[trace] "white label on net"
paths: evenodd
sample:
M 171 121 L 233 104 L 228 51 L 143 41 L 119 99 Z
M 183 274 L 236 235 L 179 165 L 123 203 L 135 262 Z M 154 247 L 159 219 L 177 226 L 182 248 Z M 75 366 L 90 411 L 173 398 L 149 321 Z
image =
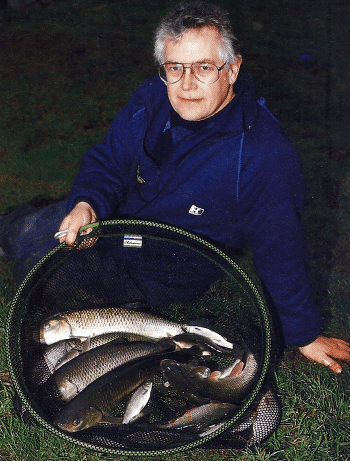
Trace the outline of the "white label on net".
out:
M 124 236 L 123 247 L 134 247 L 141 248 L 142 246 L 142 237 L 141 235 L 137 235 L 125 234 Z

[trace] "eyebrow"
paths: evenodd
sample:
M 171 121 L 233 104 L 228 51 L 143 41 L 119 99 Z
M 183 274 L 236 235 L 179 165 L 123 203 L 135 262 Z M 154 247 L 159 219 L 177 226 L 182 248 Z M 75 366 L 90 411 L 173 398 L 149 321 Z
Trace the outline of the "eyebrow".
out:
M 182 63 L 178 61 L 165 61 L 164 64 L 190 64 L 199 63 L 197 64 L 205 63 L 217 65 L 214 63 L 216 62 L 211 59 L 203 60 L 203 59 L 198 61 L 194 61 L 191 63 Z

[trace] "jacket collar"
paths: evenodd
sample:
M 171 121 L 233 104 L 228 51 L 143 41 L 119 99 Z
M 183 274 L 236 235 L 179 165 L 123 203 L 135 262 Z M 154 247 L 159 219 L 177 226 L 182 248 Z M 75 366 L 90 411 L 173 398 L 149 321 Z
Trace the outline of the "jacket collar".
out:
M 256 101 L 255 91 L 255 87 L 251 78 L 244 73 L 240 72 L 235 84 L 235 96 L 232 101 L 219 112 L 209 119 L 208 123 L 205 128 L 206 133 L 215 133 L 225 135 L 237 135 L 249 129 L 254 123 L 258 116 L 259 107 Z M 154 105 L 150 110 L 150 117 L 148 123 L 148 128 L 144 142 L 144 148 L 149 155 L 153 150 L 170 117 L 172 108 L 168 98 L 163 97 L 160 104 L 154 110 Z M 160 88 L 156 85 L 157 89 L 166 93 L 166 86 Z

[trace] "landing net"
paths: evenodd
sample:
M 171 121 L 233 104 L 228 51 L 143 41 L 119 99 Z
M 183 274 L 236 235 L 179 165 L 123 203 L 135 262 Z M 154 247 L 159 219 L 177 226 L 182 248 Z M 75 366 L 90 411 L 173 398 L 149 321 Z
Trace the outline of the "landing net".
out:
M 226 252 L 198 236 L 174 227 L 153 222 L 134 220 L 116 220 L 97 223 L 91 233 L 80 237 L 75 248 L 69 249 L 63 244 L 59 245 L 39 262 L 28 275 L 19 288 L 11 305 L 7 328 L 7 354 L 10 371 L 18 399 L 17 404 L 28 419 L 44 427 L 52 433 L 81 446 L 109 454 L 158 455 L 191 449 L 200 446 L 214 448 L 241 448 L 263 441 L 278 427 L 280 415 L 280 403 L 275 393 L 271 370 L 274 337 L 272 320 L 264 298 L 254 283 Z M 145 416 L 122 430 L 117 426 L 101 424 L 86 430 L 72 433 L 61 430 L 53 424 L 55 416 L 65 404 L 60 400 L 57 387 L 52 383 L 51 372 L 43 357 L 46 345 L 39 343 L 39 329 L 42 321 L 58 313 L 105 306 L 122 306 L 143 311 L 183 324 L 191 324 L 205 321 L 207 326 L 233 343 L 242 345 L 242 337 L 257 361 L 257 370 L 248 392 L 233 411 L 220 421 L 207 426 L 160 429 L 161 425 L 170 421 L 198 405 L 172 387 L 164 384 L 166 380 L 159 369 L 153 378 L 153 391 Z M 212 370 L 223 370 L 233 363 L 234 358 L 213 350 L 210 358 L 200 358 L 199 362 Z M 122 416 L 128 399 L 124 398 L 113 411 L 114 416 Z M 185 362 L 190 359 L 181 357 L 178 362 Z

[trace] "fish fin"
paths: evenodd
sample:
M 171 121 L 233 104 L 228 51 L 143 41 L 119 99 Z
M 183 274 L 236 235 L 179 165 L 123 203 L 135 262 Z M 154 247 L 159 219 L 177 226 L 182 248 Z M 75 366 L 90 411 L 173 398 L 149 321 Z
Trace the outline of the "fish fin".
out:
M 218 376 L 218 379 L 222 379 L 228 377 L 238 376 L 243 370 L 245 366 L 245 365 L 240 359 L 236 359 L 232 364 L 225 369 L 220 371 L 220 376 Z
M 225 338 L 219 334 L 212 330 L 208 329 L 204 327 L 189 325 L 183 325 L 182 327 L 185 332 L 187 333 L 196 334 L 205 338 L 209 341 L 223 348 L 225 348 L 231 350 L 233 349 L 233 344 L 230 342 Z
M 203 379 L 207 379 L 212 374 L 210 368 L 207 367 L 203 365 L 193 366 L 190 367 L 186 366 L 187 364 L 183 366 L 190 374 L 194 374 L 199 377 L 197 378 Z
M 212 355 L 210 351 L 206 349 L 204 349 L 199 345 L 195 345 L 193 346 L 187 350 L 186 351 L 192 355 L 202 357 L 209 357 Z
M 162 344 L 165 347 L 167 347 L 167 350 L 173 352 L 179 349 L 175 341 L 173 341 L 173 337 L 167 337 L 169 336 L 161 338 L 157 342 L 158 344 Z
M 211 381 L 215 381 L 219 380 L 222 376 L 221 377 L 221 372 L 218 370 L 214 370 L 216 371 L 211 372 L 209 376 L 208 377 Z
M 91 338 L 84 336 L 86 337 L 74 337 L 72 338 L 78 339 L 83 343 L 88 339 L 89 339 Z
M 61 396 L 62 400 L 66 402 L 70 400 L 76 396 L 79 392 L 77 384 L 67 379 L 65 382 L 64 386 L 62 387 L 57 383 L 58 388 L 61 394 Z
M 211 352 L 209 349 L 213 350 L 222 354 L 229 355 L 234 355 L 236 358 L 236 351 L 239 346 L 233 344 L 234 348 L 232 350 L 230 349 L 223 348 L 215 344 L 203 336 L 198 335 L 195 333 L 187 333 L 189 332 L 177 335 L 172 338 L 175 343 L 178 347 L 177 351 L 180 350 L 184 350 L 192 355 L 201 356 L 210 356 Z M 241 355 L 244 356 L 244 350 Z
M 65 354 L 56 364 L 54 368 L 54 371 L 58 370 L 59 368 L 71 360 L 77 357 L 77 356 L 81 353 L 77 350 L 72 349 L 72 350 Z
M 147 408 L 145 409 L 144 409 L 139 413 L 132 418 L 131 419 L 129 422 L 129 424 L 134 422 L 147 415 L 150 413 L 151 413 L 151 409 Z
M 82 342 L 82 346 L 81 351 L 82 353 L 87 352 L 90 348 L 91 341 L 90 338 L 86 338 L 86 340 Z
M 240 361 L 234 366 L 229 375 L 230 377 L 237 376 L 242 372 L 245 367 L 246 364 Z
M 110 346 L 112 344 L 118 345 L 130 343 L 130 341 L 125 337 L 121 336 L 121 337 L 116 338 L 109 342 Z
M 208 349 L 208 345 L 203 342 L 204 344 L 201 343 L 200 339 L 203 339 L 196 335 L 185 333 L 181 333 L 183 334 L 176 335 L 171 338 L 176 346 L 176 352 L 183 351 L 191 355 L 200 356 L 210 356 L 211 352 Z

